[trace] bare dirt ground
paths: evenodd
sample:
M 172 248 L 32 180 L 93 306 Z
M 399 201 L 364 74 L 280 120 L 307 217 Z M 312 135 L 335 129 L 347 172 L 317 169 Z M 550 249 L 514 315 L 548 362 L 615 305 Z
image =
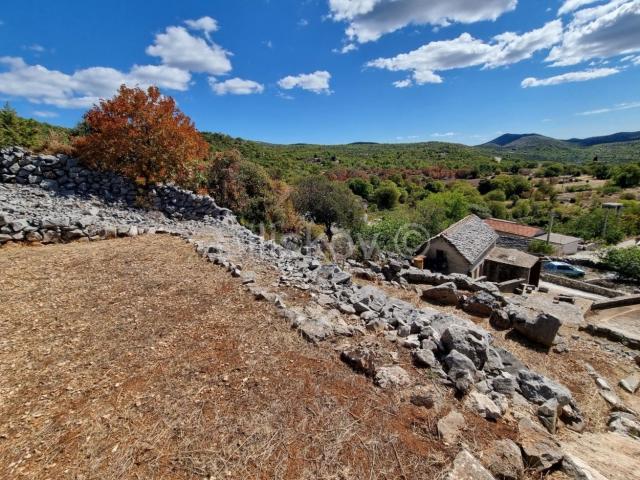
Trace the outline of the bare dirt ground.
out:
M 461 447 L 444 445 L 437 437 L 436 422 L 457 402 L 448 391 L 441 392 L 441 401 L 435 409 L 419 408 L 399 399 L 400 393 L 383 391 L 341 363 L 331 343 L 316 347 L 302 340 L 267 304 L 259 303 L 222 269 L 200 259 L 190 246 L 175 238 L 157 236 L 89 243 L 36 247 L 17 247 L 0 249 L 0 447 L 0 478 L 79 479 L 152 478 L 439 479 Z M 495 438 L 515 437 L 513 424 L 488 422 L 465 412 L 467 424 L 462 441 L 475 453 Z

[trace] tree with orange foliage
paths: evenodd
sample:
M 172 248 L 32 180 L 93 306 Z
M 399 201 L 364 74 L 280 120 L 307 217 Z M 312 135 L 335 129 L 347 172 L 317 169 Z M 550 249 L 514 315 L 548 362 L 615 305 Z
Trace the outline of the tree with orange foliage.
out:
M 91 168 L 115 172 L 136 179 L 142 179 L 145 183 L 163 181 L 183 181 L 189 177 L 194 163 L 205 158 L 209 150 L 208 144 L 196 129 L 191 119 L 178 109 L 173 98 L 162 95 L 157 87 L 149 87 L 146 92 L 139 88 L 129 88 L 122 84 L 117 95 L 110 100 L 102 100 L 85 114 L 84 118 L 89 134 L 76 139 L 75 146 L 82 161 Z

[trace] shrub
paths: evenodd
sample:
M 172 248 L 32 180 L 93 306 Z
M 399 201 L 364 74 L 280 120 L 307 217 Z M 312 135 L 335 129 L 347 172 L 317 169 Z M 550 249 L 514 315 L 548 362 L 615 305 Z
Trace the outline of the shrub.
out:
M 395 208 L 398 204 L 400 197 L 400 192 L 396 186 L 391 182 L 383 182 L 378 188 L 375 192 L 374 196 L 375 202 L 379 209 L 391 209 Z
M 280 183 L 276 185 L 271 179 L 263 167 L 243 159 L 241 154 L 236 149 L 224 152 L 213 154 L 207 175 L 207 187 L 210 193 L 220 205 L 232 210 L 239 216 L 241 220 L 255 227 L 261 224 L 269 225 L 274 224 L 284 231 L 291 227 L 291 219 L 286 211 L 287 206 L 284 198 L 278 198 L 278 194 L 284 197 L 288 196 L 288 190 Z
M 297 211 L 306 218 L 325 227 L 325 232 L 330 242 L 333 236 L 332 226 L 336 225 L 346 228 L 353 229 L 362 224 L 364 214 L 360 199 L 352 193 L 346 185 L 332 182 L 323 176 L 309 176 L 298 182 L 292 196 L 294 205 Z
M 617 272 L 622 277 L 636 281 L 640 281 L 640 247 L 631 247 L 627 248 L 617 249 L 616 248 L 608 250 L 602 259 L 604 264 L 609 268 Z
M 530 242 L 528 247 L 528 251 L 535 254 L 550 255 L 554 253 L 554 249 L 552 245 L 543 240 L 535 239 Z
M 491 201 L 503 202 L 506 201 L 506 196 L 504 191 L 502 190 L 496 189 L 498 190 L 493 190 L 489 192 L 485 195 L 486 200 Z
M 179 182 L 187 179 L 191 173 L 191 166 L 197 161 L 205 158 L 208 153 L 208 145 L 196 129 L 190 118 L 180 111 L 171 97 L 162 96 L 158 88 L 150 87 L 146 92 L 139 88 L 129 88 L 122 84 L 117 95 L 110 100 L 103 100 L 86 113 L 84 117 L 89 133 L 77 139 L 75 145 L 80 157 L 89 167 L 116 172 L 135 179 L 140 178 L 146 183 L 150 182 L 174 180 Z
M 361 178 L 354 178 L 348 181 L 348 185 L 350 189 L 354 194 L 359 196 L 367 201 L 372 196 L 373 190 L 371 183 Z

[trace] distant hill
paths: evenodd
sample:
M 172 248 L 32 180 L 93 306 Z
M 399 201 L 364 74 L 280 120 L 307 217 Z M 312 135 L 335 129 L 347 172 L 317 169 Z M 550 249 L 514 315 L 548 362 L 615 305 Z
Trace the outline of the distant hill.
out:
M 621 132 L 605 136 L 591 137 L 583 139 L 571 139 L 567 140 L 568 142 L 580 145 L 581 146 L 590 146 L 604 144 L 626 142 L 640 140 L 640 132 Z
M 560 140 L 538 134 L 505 134 L 475 148 L 490 155 L 498 156 L 509 159 L 533 160 L 539 161 L 582 162 L 597 158 L 601 160 L 616 162 L 636 161 L 640 160 L 640 132 L 623 132 L 610 135 L 578 139 Z

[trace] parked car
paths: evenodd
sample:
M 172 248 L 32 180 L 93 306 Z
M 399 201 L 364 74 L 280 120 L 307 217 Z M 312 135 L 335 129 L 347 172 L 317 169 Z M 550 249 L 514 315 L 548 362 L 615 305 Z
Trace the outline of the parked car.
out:
M 543 269 L 547 272 L 553 274 L 559 275 L 563 275 L 569 277 L 582 277 L 585 275 L 585 271 L 579 268 L 567 263 L 563 262 L 552 261 L 547 263 L 543 265 Z

